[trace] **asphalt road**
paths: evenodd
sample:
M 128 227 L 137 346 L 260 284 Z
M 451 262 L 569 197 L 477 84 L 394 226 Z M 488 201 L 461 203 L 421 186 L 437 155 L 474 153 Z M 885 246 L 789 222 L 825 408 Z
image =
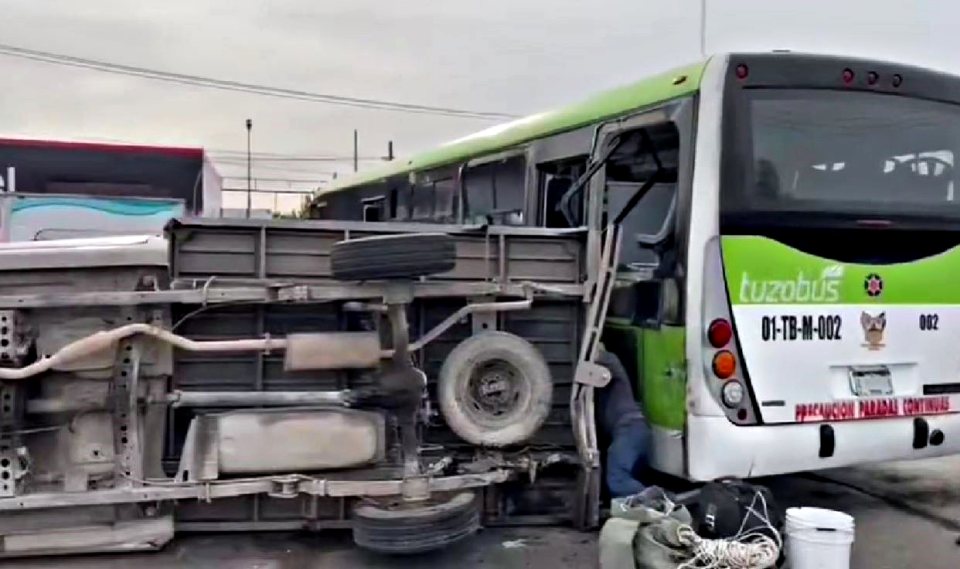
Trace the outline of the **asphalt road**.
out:
M 421 567 L 468 569 L 578 569 L 597 568 L 596 534 L 557 528 L 488 529 L 467 542 L 432 555 L 402 558 L 385 558 L 354 549 L 348 532 L 331 532 L 320 534 L 266 534 L 190 535 L 180 537 L 161 552 L 148 554 L 54 558 L 6 562 L 3 566 L 12 568 L 121 569 L 148 569 L 217 567 L 234 569 L 339 569 L 343 568 L 402 569 Z M 855 517 L 857 524 L 852 566 L 856 569 L 956 569 L 960 564 L 960 457 L 829 471 L 820 474 L 778 477 L 764 480 L 782 504 L 817 506 L 845 511 Z

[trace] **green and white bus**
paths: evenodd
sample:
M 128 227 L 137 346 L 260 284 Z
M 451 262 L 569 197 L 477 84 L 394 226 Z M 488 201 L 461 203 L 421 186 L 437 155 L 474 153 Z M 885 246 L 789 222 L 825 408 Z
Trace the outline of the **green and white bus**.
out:
M 596 96 L 582 103 L 497 126 L 325 189 L 312 202 L 312 218 L 583 229 L 589 277 L 602 272 L 610 232 L 620 235 L 615 280 L 603 332 L 604 347 L 619 356 L 632 378 L 653 432 L 652 467 L 694 480 L 767 475 L 876 461 L 946 455 L 960 448 L 960 285 L 960 199 L 955 161 L 960 149 L 960 78 L 914 67 L 870 60 L 782 53 L 723 55 Z

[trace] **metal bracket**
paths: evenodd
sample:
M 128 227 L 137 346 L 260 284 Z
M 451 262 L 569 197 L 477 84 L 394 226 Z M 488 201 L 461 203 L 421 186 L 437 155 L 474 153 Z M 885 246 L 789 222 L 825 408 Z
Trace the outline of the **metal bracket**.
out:
M 25 351 L 17 342 L 19 321 L 16 310 L 0 310 L 0 366 L 19 364 Z
M 19 424 L 19 400 L 16 386 L 10 383 L 0 384 L 0 497 L 17 496 L 17 482 L 22 476 L 20 458 L 17 451 L 20 446 L 20 437 L 15 431 Z
M 388 305 L 391 304 L 409 304 L 414 298 L 414 287 L 412 282 L 390 282 L 386 283 L 383 289 L 383 303 Z
M 269 496 L 274 498 L 289 499 L 296 498 L 299 494 L 299 480 L 296 478 L 289 478 L 287 479 L 272 480 L 272 489 L 266 494 Z
M 141 441 L 139 404 L 138 399 L 140 369 L 142 350 L 138 339 L 125 339 L 119 342 L 113 382 L 115 461 L 115 469 L 118 485 L 128 486 L 139 485 L 136 481 L 143 479 L 143 462 Z
M 311 295 L 309 286 L 304 285 L 298 285 L 289 287 L 279 292 L 285 292 L 287 296 L 286 299 L 292 302 L 302 302 L 310 300 Z
M 209 415 L 198 415 L 193 418 L 188 429 L 181 453 L 178 469 L 175 480 L 182 483 L 193 482 L 203 482 L 217 480 L 219 476 L 218 448 L 216 442 L 218 435 L 218 424 L 216 418 Z
M 473 324 L 473 332 L 478 333 L 477 326 L 479 322 L 481 328 L 484 321 L 476 318 L 488 316 L 492 319 L 492 325 L 488 324 L 488 329 L 496 329 L 497 312 L 529 309 L 532 304 L 532 298 L 523 300 L 480 303 L 469 303 L 456 311 L 423 335 L 410 345 L 410 351 L 418 351 L 426 345 L 439 337 L 446 331 L 467 316 L 471 316 Z
M 575 374 L 575 382 L 597 388 L 603 388 L 611 381 L 611 374 L 608 368 L 593 362 L 582 362 L 577 367 Z
M 414 477 L 409 477 L 404 479 L 401 484 L 401 492 L 402 496 L 405 501 L 422 501 L 427 500 L 430 496 L 430 478 L 425 476 L 418 476 Z
M 493 331 L 497 330 L 498 313 L 494 311 L 482 311 L 474 311 L 471 315 L 472 334 L 478 334 L 487 331 Z M 472 306 L 490 304 L 491 300 L 487 299 L 474 299 L 471 303 Z

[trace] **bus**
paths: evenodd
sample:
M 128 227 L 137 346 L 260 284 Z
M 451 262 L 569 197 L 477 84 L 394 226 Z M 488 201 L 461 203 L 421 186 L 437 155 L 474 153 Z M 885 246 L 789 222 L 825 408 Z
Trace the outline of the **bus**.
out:
M 623 362 L 653 433 L 650 464 L 655 470 L 697 481 L 763 476 L 880 461 L 938 456 L 960 451 L 960 315 L 960 246 L 960 208 L 955 160 L 960 148 L 960 78 L 931 70 L 887 62 L 842 57 L 776 52 L 720 55 L 604 93 L 574 105 L 500 125 L 325 188 L 312 199 L 309 216 L 316 219 L 453 224 L 477 229 L 504 226 L 578 229 L 585 233 L 586 280 L 597 286 L 608 264 L 615 271 L 602 312 L 602 344 Z M 577 382 L 593 362 L 580 360 Z

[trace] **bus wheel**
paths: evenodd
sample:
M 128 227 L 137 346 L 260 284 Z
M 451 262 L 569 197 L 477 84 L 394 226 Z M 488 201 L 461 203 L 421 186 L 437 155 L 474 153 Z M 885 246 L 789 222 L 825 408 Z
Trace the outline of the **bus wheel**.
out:
M 410 554 L 426 552 L 444 547 L 472 535 L 480 528 L 480 510 L 475 493 L 467 491 L 443 498 L 435 498 L 425 502 L 405 502 L 401 499 L 390 501 L 363 502 L 354 509 L 353 526 L 353 539 L 358 546 L 376 552 L 390 554 Z
M 456 263 L 456 247 L 453 238 L 446 234 L 432 233 L 411 233 L 370 237 L 338 242 L 332 247 L 330 260 L 332 277 L 341 281 L 357 281 L 395 279 L 413 279 L 445 272 L 452 270 Z
M 443 364 L 438 378 L 438 400 L 444 418 L 452 430 L 463 439 L 476 445 L 498 447 L 525 442 L 536 432 L 546 419 L 551 409 L 553 384 L 547 364 L 540 352 L 529 342 L 515 335 L 496 330 L 475 335 L 458 344 L 449 354 Z

